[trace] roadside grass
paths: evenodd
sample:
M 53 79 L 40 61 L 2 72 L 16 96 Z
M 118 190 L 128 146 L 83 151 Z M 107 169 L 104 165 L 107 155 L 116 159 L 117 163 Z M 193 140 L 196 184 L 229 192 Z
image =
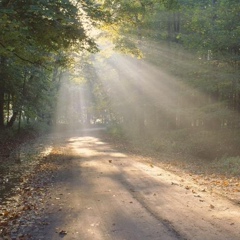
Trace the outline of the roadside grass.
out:
M 194 131 L 187 129 L 180 130 L 164 131 L 157 132 L 154 136 L 129 135 L 125 133 L 124 138 L 118 136 L 110 135 L 109 140 L 119 151 L 123 151 L 137 156 L 145 162 L 158 166 L 180 176 L 184 180 L 189 178 L 203 189 L 212 193 L 219 194 L 227 198 L 237 204 L 240 204 L 240 133 L 232 130 L 209 131 L 201 130 Z
M 219 174 L 230 177 L 233 176 L 240 176 L 240 134 L 239 132 L 227 129 L 216 130 L 190 129 L 183 129 L 160 131 L 155 132 L 154 135 L 146 134 L 144 135 L 124 133 L 122 129 L 118 125 L 115 130 L 113 126 L 108 132 L 115 140 L 122 143 L 126 142 L 126 147 L 131 151 L 145 155 L 158 157 L 157 158 L 161 161 L 167 162 L 169 164 L 181 166 L 197 172 L 203 172 L 207 174 Z
M 213 169 L 215 169 L 221 174 L 223 174 L 231 176 L 240 176 L 240 158 L 239 156 L 233 157 L 223 156 L 222 158 L 218 159 L 217 160 L 212 162 L 210 165 Z

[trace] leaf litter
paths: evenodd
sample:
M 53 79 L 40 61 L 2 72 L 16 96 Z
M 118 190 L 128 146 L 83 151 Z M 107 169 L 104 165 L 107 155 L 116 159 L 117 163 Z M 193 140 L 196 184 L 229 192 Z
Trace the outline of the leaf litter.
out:
M 41 214 L 44 210 L 46 202 L 50 193 L 48 191 L 53 178 L 55 173 L 59 170 L 60 166 L 55 162 L 61 158 L 65 158 L 64 150 L 60 148 L 55 147 L 46 155 L 41 157 L 32 169 L 32 171 L 28 171 L 22 175 L 19 182 L 11 192 L 12 194 L 1 202 L 0 207 L 0 240 L 4 239 L 15 240 L 23 240 L 32 239 L 30 234 L 28 234 L 27 229 L 35 224 L 36 221 L 43 221 L 39 225 L 45 226 L 49 224 L 45 218 L 45 220 L 41 220 Z M 66 233 L 62 232 L 61 235 L 66 234 Z
M 114 147 L 120 151 L 130 154 L 136 158 L 143 162 L 148 162 L 151 167 L 155 166 L 159 166 L 164 169 L 173 173 L 185 179 L 190 179 L 196 184 L 200 186 L 200 192 L 206 192 L 215 193 L 225 197 L 235 203 L 240 205 L 240 169 L 235 169 L 235 174 L 232 174 L 228 168 L 222 169 L 218 166 L 217 160 L 209 163 L 204 162 L 199 159 L 194 159 L 188 156 L 184 156 L 172 154 L 162 154 L 158 152 L 151 151 L 147 151 L 135 145 L 131 145 L 128 141 L 117 140 L 108 135 L 109 136 L 104 136 L 108 142 L 111 142 Z M 185 185 L 186 190 L 192 190 L 191 186 Z M 196 194 L 195 189 L 193 194 Z M 172 185 L 176 185 L 173 182 Z

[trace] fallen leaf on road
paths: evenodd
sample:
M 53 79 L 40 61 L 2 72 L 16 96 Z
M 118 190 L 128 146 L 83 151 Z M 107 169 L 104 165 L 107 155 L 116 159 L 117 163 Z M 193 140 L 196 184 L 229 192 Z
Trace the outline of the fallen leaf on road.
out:
M 194 197 L 202 198 L 201 197 L 200 195 L 194 195 Z
M 66 235 L 67 233 L 67 231 L 63 230 L 62 229 L 59 233 L 59 235 Z

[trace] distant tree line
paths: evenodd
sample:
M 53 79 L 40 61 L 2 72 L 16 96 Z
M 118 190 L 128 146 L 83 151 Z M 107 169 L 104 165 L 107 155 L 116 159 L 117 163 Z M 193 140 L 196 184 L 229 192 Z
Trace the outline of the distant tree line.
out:
M 159 71 L 148 77 L 143 70 L 146 66 L 139 62 L 138 74 L 139 80 L 146 88 L 138 88 L 138 83 L 135 76 L 127 76 L 115 68 L 114 78 L 118 77 L 127 90 L 131 90 L 131 95 L 111 103 L 110 98 L 116 90 L 110 87 L 106 90 L 90 65 L 84 68 L 85 73 L 84 78 L 88 80 L 86 88 L 91 92 L 89 99 L 88 108 L 83 119 L 88 122 L 92 119 L 102 118 L 102 122 L 121 122 L 134 127 L 143 133 L 145 128 L 154 129 L 158 126 L 168 129 L 189 127 L 220 128 L 224 127 L 233 128 L 239 128 L 240 94 L 239 82 L 240 46 L 240 30 L 239 26 L 240 18 L 240 5 L 238 0 L 203 0 L 199 1 L 179 0 L 139 0 L 135 1 L 115 0 L 92 1 L 50 0 L 33 1 L 27 0 L 16 1 L 8 0 L 0 0 L 0 128 L 11 127 L 18 120 L 51 122 L 53 118 L 62 72 L 72 64 L 71 59 L 72 52 L 80 52 L 85 51 L 96 52 L 97 48 L 93 40 L 88 33 L 92 26 L 101 27 L 109 32 L 116 49 L 122 52 L 144 58 L 145 63 L 153 64 Z M 159 75 L 161 69 L 175 77 L 174 81 Z M 150 97 L 147 82 L 158 90 L 153 97 Z M 169 99 L 163 95 L 170 91 Z M 130 107 L 131 111 L 125 111 Z

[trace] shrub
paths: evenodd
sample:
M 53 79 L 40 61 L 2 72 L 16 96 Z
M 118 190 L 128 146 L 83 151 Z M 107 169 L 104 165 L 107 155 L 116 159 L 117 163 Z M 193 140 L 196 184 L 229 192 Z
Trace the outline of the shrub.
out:
M 107 132 L 111 135 L 116 138 L 122 139 L 126 137 L 125 136 L 124 132 L 122 128 L 119 124 L 111 124 L 113 125 L 109 125 L 107 128 Z
M 212 167 L 215 168 L 219 169 L 222 173 L 227 173 L 233 175 L 239 175 L 240 169 L 240 158 L 239 156 L 233 157 L 224 156 L 219 159 L 218 159 L 212 163 Z

